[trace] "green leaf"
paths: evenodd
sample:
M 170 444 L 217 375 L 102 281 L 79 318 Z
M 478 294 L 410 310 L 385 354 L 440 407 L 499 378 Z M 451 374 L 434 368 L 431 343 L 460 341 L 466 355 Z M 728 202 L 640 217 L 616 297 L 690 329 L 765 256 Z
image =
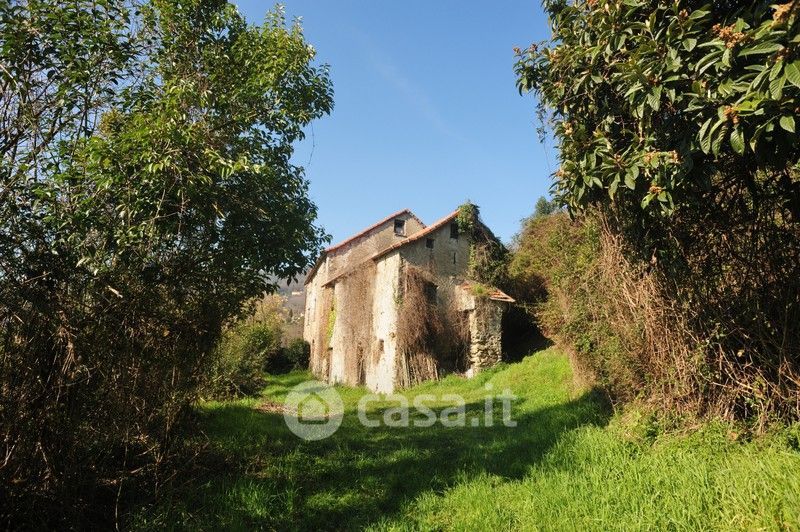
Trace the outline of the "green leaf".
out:
M 709 14 L 709 11 L 703 10 L 697 10 L 692 12 L 688 18 L 690 20 L 694 21 L 702 18 Z
M 800 88 L 800 60 L 796 60 L 785 67 L 785 76 L 787 80 L 795 86 Z
M 786 131 L 794 133 L 795 131 L 795 120 L 793 116 L 782 116 L 779 122 L 780 126 Z
M 770 84 L 770 93 L 773 99 L 778 100 L 782 99 L 783 89 L 785 84 L 786 78 L 781 75 L 773 80 Z
M 697 138 L 700 144 L 701 148 L 704 153 L 707 153 L 710 148 L 710 140 L 706 140 L 706 132 L 711 123 L 712 119 L 713 118 L 709 118 L 702 126 L 698 134 Z
M 782 69 L 784 62 L 781 60 L 777 61 L 776 61 L 770 71 L 769 78 L 770 81 L 774 80 L 780 73 Z
M 744 137 L 741 129 L 737 126 L 732 130 L 730 137 L 730 143 L 735 152 L 740 154 L 744 153 L 745 146 Z
M 728 123 L 725 121 L 720 129 L 717 132 L 712 142 L 711 149 L 712 153 L 715 155 L 719 154 L 723 141 L 727 134 L 730 127 Z
M 691 51 L 692 50 L 696 47 L 697 43 L 697 39 L 693 38 L 687 38 L 683 40 L 682 44 L 683 48 L 687 51 Z
M 739 57 L 743 57 L 751 55 L 760 55 L 767 54 L 775 52 L 784 48 L 783 45 L 776 43 L 759 43 L 754 46 L 747 48 L 742 49 L 738 54 Z
M 630 169 L 625 175 L 625 186 L 632 190 L 636 190 L 636 178 L 631 175 Z
M 705 136 L 700 141 L 703 152 L 707 154 L 713 151 L 714 140 L 717 132 L 725 121 L 723 120 L 717 120 Z
M 613 199 L 617 190 L 620 181 L 619 177 L 616 177 L 612 182 L 610 186 L 609 187 L 608 192 L 611 199 Z
M 660 101 L 662 88 L 659 84 L 658 86 L 654 87 L 652 92 L 648 96 L 648 103 L 653 110 L 658 111 L 660 108 Z
M 731 67 L 732 49 L 728 48 L 727 47 L 722 56 L 722 58 L 721 63 L 726 67 Z
M 766 124 L 761 124 L 763 125 L 758 126 L 754 132 L 749 142 L 751 149 L 755 152 L 758 141 L 766 128 Z

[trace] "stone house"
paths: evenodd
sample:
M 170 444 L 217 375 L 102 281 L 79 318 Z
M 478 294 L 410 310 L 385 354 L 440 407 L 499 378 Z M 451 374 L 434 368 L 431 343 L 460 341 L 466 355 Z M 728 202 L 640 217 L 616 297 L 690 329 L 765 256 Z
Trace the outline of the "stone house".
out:
M 325 250 L 306 278 L 304 337 L 311 347 L 310 368 L 316 377 L 326 381 L 366 386 L 373 391 L 388 393 L 427 379 L 434 379 L 446 371 L 461 371 L 470 375 L 501 360 L 501 324 L 504 308 L 514 300 L 496 288 L 482 285 L 467 278 L 473 237 L 459 230 L 456 210 L 428 227 L 408 209 L 385 218 L 352 237 Z M 497 241 L 491 231 L 478 220 L 482 233 Z

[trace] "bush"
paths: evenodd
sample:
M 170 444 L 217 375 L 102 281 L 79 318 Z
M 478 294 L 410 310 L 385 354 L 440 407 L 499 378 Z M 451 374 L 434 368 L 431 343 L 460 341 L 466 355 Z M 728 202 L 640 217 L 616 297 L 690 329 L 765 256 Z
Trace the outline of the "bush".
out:
M 252 323 L 242 322 L 226 331 L 216 350 L 216 359 L 211 378 L 206 388 L 206 395 L 217 398 L 226 398 L 254 394 L 266 385 L 265 372 L 277 363 L 282 356 L 281 339 L 282 331 L 273 324 L 258 322 Z
M 627 401 L 640 397 L 659 400 L 664 408 L 698 410 L 702 398 L 704 361 L 697 356 L 697 343 L 687 326 L 683 310 L 676 307 L 660 289 L 657 273 L 644 267 L 636 267 L 627 260 L 621 244 L 597 214 L 572 221 L 565 212 L 546 216 L 536 216 L 526 221 L 516 240 L 514 253 L 509 268 L 509 274 L 515 286 L 528 287 L 524 297 L 530 302 L 529 310 L 544 333 L 558 341 L 572 356 L 576 366 L 607 391 L 614 401 Z
M 693 374 L 691 392 L 675 397 L 726 417 L 800 420 L 800 145 L 796 120 L 800 103 L 800 1 L 777 3 L 737 0 L 670 2 L 651 0 L 546 0 L 543 4 L 554 32 L 551 41 L 518 51 L 517 73 L 520 90 L 535 90 L 559 146 L 560 167 L 555 173 L 554 193 L 577 216 L 602 211 L 603 261 L 611 261 L 597 276 L 586 280 L 613 294 L 640 277 L 645 292 L 618 293 L 635 307 L 648 305 L 638 296 L 650 292 L 659 307 L 673 313 L 692 332 L 671 360 L 683 360 L 679 370 Z M 630 360 L 633 370 L 654 379 L 646 349 L 641 358 Z M 600 273 L 617 269 L 634 277 L 604 277 Z M 661 331 L 664 340 L 676 337 L 673 328 Z
M 255 394 L 263 388 L 268 374 L 276 375 L 297 369 L 308 369 L 311 347 L 303 340 L 297 337 L 286 342 L 284 337 L 289 318 L 285 307 L 286 299 L 281 296 L 275 294 L 265 296 L 248 306 L 251 315 L 237 322 L 226 330 L 215 351 L 215 361 L 213 369 L 204 390 L 206 397 L 224 398 Z
M 249 305 L 250 316 L 235 323 L 226 330 L 215 350 L 215 362 L 208 381 L 203 389 L 206 396 L 220 399 L 257 394 L 266 384 L 268 374 L 279 374 L 298 369 L 308 369 L 310 354 L 310 347 L 303 339 L 292 339 L 287 344 L 284 337 L 289 318 L 285 306 L 285 298 L 278 295 L 268 295 Z
M 309 367 L 310 355 L 310 345 L 302 339 L 297 338 L 290 341 L 288 345 L 285 349 L 285 358 L 288 366 L 292 369 L 306 369 Z

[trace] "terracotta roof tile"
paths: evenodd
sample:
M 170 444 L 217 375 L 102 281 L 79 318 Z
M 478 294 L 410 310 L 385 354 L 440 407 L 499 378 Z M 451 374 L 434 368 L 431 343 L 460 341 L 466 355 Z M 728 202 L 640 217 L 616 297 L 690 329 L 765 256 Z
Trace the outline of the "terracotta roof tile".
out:
M 317 261 L 308 272 L 304 284 L 307 285 L 314 277 L 320 267 L 324 262 L 327 254 L 336 252 L 361 238 L 366 236 L 370 233 L 397 217 L 406 214 L 415 219 L 425 229 L 425 223 L 409 209 L 404 209 L 394 213 L 375 223 L 358 233 L 335 245 L 324 249 Z
M 404 214 L 408 214 L 415 219 L 425 228 L 425 224 L 409 209 L 404 209 L 390 215 L 368 227 L 362 231 L 337 244 L 326 249 L 325 252 L 329 253 L 337 251 L 342 248 L 367 235 L 376 229 L 395 218 Z
M 489 299 L 503 302 L 514 303 L 515 299 L 506 294 L 498 288 L 490 286 L 485 286 Z M 464 281 L 460 286 L 465 289 L 470 290 L 477 284 L 469 281 Z
M 455 219 L 459 211 L 455 211 L 420 231 L 411 235 L 406 239 L 393 244 L 372 256 L 371 258 L 375 260 L 409 243 L 417 241 L 426 236 L 434 232 Z

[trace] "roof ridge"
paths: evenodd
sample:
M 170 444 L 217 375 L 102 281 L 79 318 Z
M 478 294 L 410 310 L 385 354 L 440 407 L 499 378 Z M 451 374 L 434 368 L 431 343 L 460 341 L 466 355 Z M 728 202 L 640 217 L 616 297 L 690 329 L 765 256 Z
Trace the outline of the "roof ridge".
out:
M 410 209 L 407 208 L 391 214 L 388 216 L 373 224 L 356 234 L 342 241 L 335 245 L 329 247 L 324 250 L 325 253 L 334 252 L 360 238 L 368 234 L 389 221 L 403 214 L 408 214 L 419 222 L 424 229 L 425 225 Z
M 447 223 L 455 219 L 459 212 L 458 210 L 453 211 L 453 212 L 438 220 L 429 226 L 414 234 L 403 240 L 397 242 L 378 252 L 371 257 L 372 260 L 376 260 L 384 255 L 409 243 L 416 241 L 440 228 Z

